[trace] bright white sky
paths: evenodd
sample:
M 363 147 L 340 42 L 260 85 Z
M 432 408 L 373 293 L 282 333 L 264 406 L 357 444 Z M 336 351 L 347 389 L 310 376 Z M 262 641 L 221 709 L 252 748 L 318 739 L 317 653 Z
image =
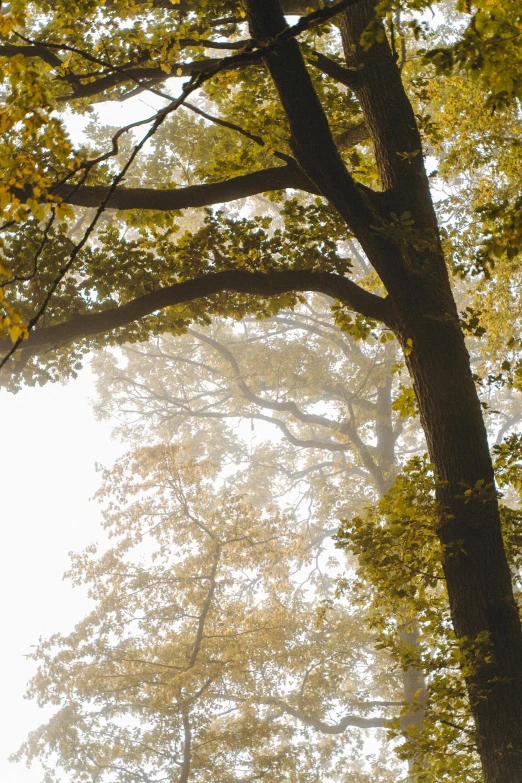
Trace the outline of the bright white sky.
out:
M 3 598 L 2 623 L 4 634 L 0 650 L 0 670 L 2 674 L 2 729 L 0 733 L 0 782 L 5 783 L 41 783 L 41 772 L 7 762 L 7 756 L 17 749 L 29 731 L 43 722 L 45 715 L 32 703 L 22 698 L 34 665 L 23 657 L 39 637 L 70 629 L 85 614 L 88 604 L 85 594 L 61 579 L 68 566 L 68 552 L 81 550 L 88 544 L 103 537 L 98 503 L 89 501 L 99 485 L 99 477 L 95 470 L 95 461 L 109 466 L 123 450 L 122 445 L 111 439 L 110 425 L 94 420 L 89 400 L 94 396 L 94 383 L 88 368 L 77 379 L 65 385 L 51 384 L 44 387 L 28 388 L 15 395 L 0 390 L 0 420 L 2 444 L 1 516 L 2 520 L 2 545 L 0 557 L 0 594 Z

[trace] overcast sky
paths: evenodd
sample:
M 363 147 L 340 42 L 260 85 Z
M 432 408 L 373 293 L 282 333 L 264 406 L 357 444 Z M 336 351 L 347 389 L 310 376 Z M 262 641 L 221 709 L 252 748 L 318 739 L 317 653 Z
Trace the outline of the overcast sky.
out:
M 89 400 L 94 396 L 93 379 L 88 369 L 83 371 L 78 379 L 65 385 L 50 384 L 42 388 L 28 388 L 15 395 L 0 390 L 0 416 L 2 451 L 2 486 L 1 501 L 2 541 L 0 568 L 0 594 L 3 600 L 2 617 L 3 638 L 0 647 L 0 670 L 2 674 L 2 730 L 0 734 L 0 783 L 42 783 L 39 770 L 7 762 L 7 757 L 46 716 L 37 707 L 22 697 L 33 667 L 24 657 L 39 637 L 70 629 L 84 614 L 88 606 L 85 594 L 61 579 L 68 566 L 68 552 L 80 550 L 101 536 L 101 521 L 98 504 L 89 500 L 98 487 L 99 477 L 95 470 L 95 461 L 109 466 L 124 448 L 110 437 L 110 425 L 94 420 Z

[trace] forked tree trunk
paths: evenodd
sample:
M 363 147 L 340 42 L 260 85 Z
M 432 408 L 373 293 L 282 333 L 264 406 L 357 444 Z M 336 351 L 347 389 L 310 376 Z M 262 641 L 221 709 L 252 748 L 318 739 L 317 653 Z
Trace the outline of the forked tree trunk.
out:
M 431 459 L 441 481 L 436 492 L 441 506 L 439 535 L 443 548 L 443 563 L 455 633 L 465 646 L 486 638 L 490 648 L 477 655 L 472 673 L 467 670 L 466 680 L 477 731 L 477 741 L 486 783 L 522 783 L 522 633 L 503 544 L 491 461 L 481 410 L 471 373 L 468 356 L 441 249 L 438 229 L 423 161 L 419 131 L 396 64 L 386 40 L 366 48 L 360 46 L 361 33 L 374 18 L 375 0 L 360 0 L 344 13 L 342 32 L 346 55 L 355 76 L 354 85 L 372 140 L 384 193 L 377 198 L 357 185 L 344 169 L 295 41 L 289 41 L 265 58 L 288 118 L 293 150 L 300 166 L 346 220 L 385 285 L 394 310 L 392 327 L 405 348 Z M 286 26 L 279 0 L 246 0 L 253 37 L 260 40 L 274 39 Z

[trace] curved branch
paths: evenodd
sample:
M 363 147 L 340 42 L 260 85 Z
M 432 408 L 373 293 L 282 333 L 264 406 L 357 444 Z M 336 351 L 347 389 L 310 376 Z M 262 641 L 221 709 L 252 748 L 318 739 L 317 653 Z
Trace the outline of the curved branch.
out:
M 61 68 L 63 64 L 62 60 L 52 51 L 44 45 L 24 45 L 9 44 L 0 46 L 0 57 L 10 58 L 21 54 L 24 58 L 37 58 L 42 60 L 51 66 L 57 68 Z
M 223 292 L 230 292 L 268 297 L 295 291 L 314 291 L 326 294 L 367 317 L 387 323 L 393 317 L 389 301 L 365 290 L 349 279 L 332 273 L 317 273 L 304 270 L 294 270 L 268 273 L 231 270 L 210 274 L 163 288 L 135 299 L 125 304 L 99 312 L 81 315 L 61 324 L 34 330 L 21 348 L 32 355 L 47 349 L 59 347 L 75 340 L 102 334 L 128 325 L 166 307 L 189 302 Z M 4 339 L 0 343 L 0 350 L 6 351 L 11 347 L 9 341 Z
M 241 370 L 234 354 L 223 344 L 211 337 L 192 329 L 187 329 L 188 333 L 217 350 L 225 359 L 232 369 L 241 392 L 246 400 L 262 408 L 278 412 L 287 412 L 300 421 L 307 424 L 314 424 L 332 430 L 342 431 L 342 423 L 319 414 L 311 414 L 301 410 L 293 400 L 281 401 L 271 400 L 258 395 L 249 388 L 242 375 Z
M 294 164 L 270 168 L 228 179 L 220 182 L 195 185 L 174 189 L 142 188 L 116 188 L 107 203 L 107 208 L 122 210 L 137 209 L 167 211 L 208 206 L 245 198 L 266 192 L 281 190 L 288 188 L 319 194 L 316 187 Z M 75 186 L 63 185 L 52 192 L 67 203 L 77 206 L 96 207 L 104 200 L 109 189 L 107 186 L 83 186 L 75 190 Z M 30 188 L 23 190 L 14 188 L 14 194 L 22 203 L 33 196 Z
M 263 421 L 273 425 L 280 429 L 287 441 L 300 448 L 324 450 L 338 453 L 348 451 L 350 447 L 348 444 L 343 444 L 338 442 L 307 438 L 309 439 L 302 439 L 295 436 L 289 429 L 283 420 L 257 412 L 250 412 L 246 414 L 241 412 L 218 412 L 214 410 L 202 409 L 191 409 L 187 407 L 179 412 L 180 414 L 188 417 L 192 417 L 214 419 L 245 419 L 258 421 Z
M 159 84 L 174 76 L 183 77 L 190 77 L 214 67 L 222 61 L 216 58 L 207 58 L 187 63 L 176 63 L 171 66 L 171 72 L 167 73 L 159 67 L 129 67 L 112 72 L 85 84 L 75 86 L 74 92 L 61 96 L 56 99 L 61 102 L 92 97 L 128 81 L 135 83 L 151 85 Z M 222 70 L 238 66 L 230 64 L 223 66 Z
M 349 445 L 338 442 L 308 438 L 300 438 L 295 436 L 283 420 L 260 413 L 248 417 L 258 419 L 274 425 L 279 428 L 287 440 L 293 445 L 300 448 L 325 450 L 333 452 L 345 452 L 349 450 Z
M 265 699 L 264 703 L 279 707 L 284 712 L 294 717 L 305 725 L 309 726 L 322 733 L 334 735 L 343 733 L 348 727 L 367 728 L 384 728 L 386 719 L 379 717 L 367 718 L 351 715 L 344 716 L 337 724 L 328 724 L 323 721 L 302 713 L 282 700 L 276 699 Z

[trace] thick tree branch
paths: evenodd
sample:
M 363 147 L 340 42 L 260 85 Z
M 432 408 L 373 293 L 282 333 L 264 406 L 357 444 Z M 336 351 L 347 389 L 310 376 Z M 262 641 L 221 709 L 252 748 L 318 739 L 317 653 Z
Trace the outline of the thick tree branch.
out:
M 21 55 L 26 58 L 37 58 L 42 60 L 55 68 L 61 68 L 63 64 L 62 60 L 52 51 L 44 45 L 23 45 L 9 44 L 0 46 L 0 57 L 11 58 L 18 55 Z
M 349 69 L 342 66 L 332 59 L 319 52 L 314 51 L 308 59 L 309 63 L 338 82 L 343 84 L 353 90 L 361 84 L 361 77 L 359 71 L 354 68 Z
M 246 198 L 261 193 L 282 190 L 289 188 L 319 194 L 316 186 L 293 164 L 265 169 L 228 179 L 221 182 L 201 184 L 175 189 L 141 188 L 117 188 L 111 196 L 106 206 L 110 209 L 126 210 L 131 209 L 140 209 L 166 211 L 207 206 Z M 67 203 L 77 206 L 97 207 L 105 198 L 109 189 L 107 186 L 83 186 L 77 189 L 71 185 L 62 185 L 53 192 Z M 20 201 L 25 202 L 33 193 L 29 190 L 14 189 L 14 193 Z
M 62 324 L 34 330 L 23 344 L 22 349 L 35 354 L 43 350 L 64 345 L 76 340 L 108 332 L 125 326 L 166 307 L 189 302 L 218 293 L 230 292 L 269 297 L 293 291 L 314 291 L 326 294 L 340 301 L 345 305 L 370 318 L 386 323 L 392 316 L 389 301 L 366 291 L 347 278 L 331 273 L 317 273 L 304 270 L 293 270 L 269 273 L 254 273 L 231 270 L 207 275 L 195 279 L 175 284 L 137 298 L 125 304 L 99 312 L 82 315 Z M 7 351 L 10 346 L 8 339 L 0 342 L 0 350 Z
M 376 221 L 365 196 L 347 170 L 336 146 L 323 108 L 308 73 L 298 44 L 294 37 L 290 37 L 275 50 L 266 52 L 264 58 L 276 87 L 290 127 L 292 149 L 299 164 L 325 197 L 336 207 L 356 236 L 368 233 L 368 227 Z M 257 40 L 281 40 L 289 29 L 278 0 L 247 0 L 246 4 L 253 38 Z M 356 5 L 356 0 L 346 6 Z

